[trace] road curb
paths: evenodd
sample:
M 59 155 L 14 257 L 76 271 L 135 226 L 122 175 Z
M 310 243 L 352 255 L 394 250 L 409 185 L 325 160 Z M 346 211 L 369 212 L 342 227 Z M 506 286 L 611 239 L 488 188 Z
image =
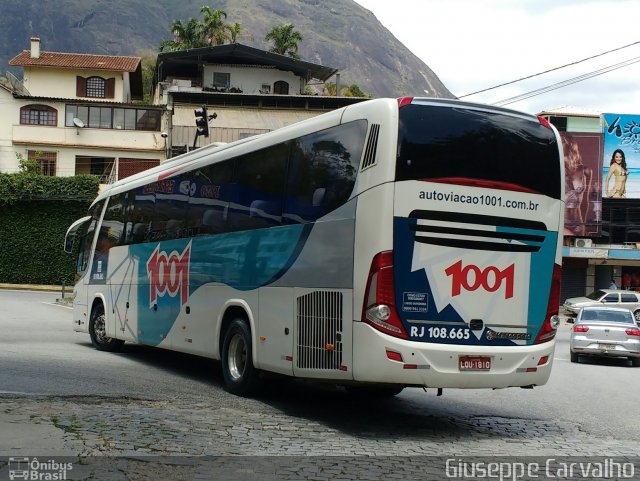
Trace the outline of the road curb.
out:
M 15 290 L 22 290 L 43 291 L 58 292 L 62 292 L 63 286 L 49 285 L 38 285 L 22 284 L 18 284 L 0 283 L 0 289 Z

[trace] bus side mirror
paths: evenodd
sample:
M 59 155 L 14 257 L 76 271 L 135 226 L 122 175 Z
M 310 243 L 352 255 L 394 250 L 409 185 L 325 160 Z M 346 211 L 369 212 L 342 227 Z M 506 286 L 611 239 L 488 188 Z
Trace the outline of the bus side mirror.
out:
M 64 250 L 67 253 L 71 253 L 72 251 L 75 236 L 74 234 L 70 234 L 65 237 Z
M 78 230 L 83 224 L 91 220 L 91 216 L 86 216 L 74 222 L 67 230 L 65 235 L 64 248 L 65 253 L 71 253 L 73 248 L 74 241 Z

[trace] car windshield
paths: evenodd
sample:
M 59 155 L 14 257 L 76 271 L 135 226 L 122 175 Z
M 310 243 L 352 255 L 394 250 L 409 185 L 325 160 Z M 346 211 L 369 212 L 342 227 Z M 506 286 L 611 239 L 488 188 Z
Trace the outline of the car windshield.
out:
M 596 309 L 583 309 L 581 317 L 582 322 L 596 321 L 622 323 L 634 323 L 634 319 L 630 311 L 629 312 L 616 310 Z
M 598 300 L 603 296 L 605 295 L 605 292 L 601 290 L 597 290 L 587 295 L 586 297 L 592 300 Z

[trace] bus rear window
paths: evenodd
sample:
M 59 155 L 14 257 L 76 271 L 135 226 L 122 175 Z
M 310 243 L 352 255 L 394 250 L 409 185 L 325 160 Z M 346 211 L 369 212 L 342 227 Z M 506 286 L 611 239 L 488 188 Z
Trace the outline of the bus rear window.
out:
M 559 150 L 554 132 L 538 122 L 500 112 L 478 110 L 462 107 L 419 105 L 412 104 L 400 108 L 399 121 L 398 156 L 396 167 L 396 180 L 422 180 L 450 178 L 465 178 L 494 183 L 515 185 L 524 190 L 536 192 L 557 199 L 561 198 Z

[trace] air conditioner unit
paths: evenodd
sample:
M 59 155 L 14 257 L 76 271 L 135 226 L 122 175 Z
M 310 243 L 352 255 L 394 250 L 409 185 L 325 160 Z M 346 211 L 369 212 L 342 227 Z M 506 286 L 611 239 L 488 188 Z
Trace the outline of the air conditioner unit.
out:
M 586 238 L 576 238 L 574 241 L 574 245 L 575 247 L 584 248 L 590 248 L 594 245 L 592 239 Z

